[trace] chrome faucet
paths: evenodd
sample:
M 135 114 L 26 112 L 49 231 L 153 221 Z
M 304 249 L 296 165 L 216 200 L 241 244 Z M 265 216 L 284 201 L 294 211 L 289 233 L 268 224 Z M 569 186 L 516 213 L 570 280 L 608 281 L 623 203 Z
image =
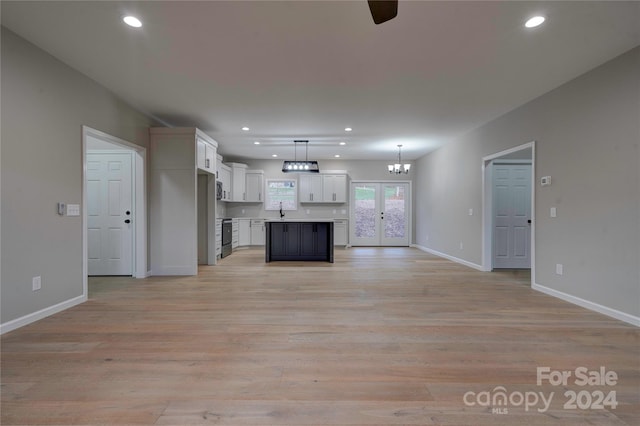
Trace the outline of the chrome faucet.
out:
M 285 216 L 285 213 L 283 212 L 282 203 L 281 201 L 280 203 L 280 207 L 279 214 L 280 212 L 280 217 L 282 220 Z

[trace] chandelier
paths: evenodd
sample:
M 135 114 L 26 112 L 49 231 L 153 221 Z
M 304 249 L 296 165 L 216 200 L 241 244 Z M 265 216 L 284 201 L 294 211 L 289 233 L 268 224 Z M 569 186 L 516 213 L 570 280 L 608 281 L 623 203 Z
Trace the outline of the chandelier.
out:
M 294 161 L 287 160 L 283 162 L 282 172 L 287 173 L 319 173 L 319 167 L 317 161 L 308 161 L 308 140 L 294 140 Z M 297 145 L 302 143 L 306 144 L 305 145 L 306 150 L 305 161 L 297 160 Z
M 407 163 L 403 164 L 402 165 L 401 156 L 401 147 L 404 145 L 399 144 L 398 147 L 398 159 L 397 163 L 388 165 L 388 169 L 389 173 L 398 175 L 404 173 L 404 174 L 408 174 L 411 166 L 412 165 Z

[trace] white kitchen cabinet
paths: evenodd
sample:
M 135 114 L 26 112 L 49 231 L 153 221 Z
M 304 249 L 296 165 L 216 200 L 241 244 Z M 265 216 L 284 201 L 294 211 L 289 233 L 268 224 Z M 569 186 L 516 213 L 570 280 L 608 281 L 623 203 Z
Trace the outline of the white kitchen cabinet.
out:
M 232 219 L 232 249 L 234 249 L 238 247 L 239 243 L 239 219 Z
M 149 258 L 152 275 L 196 275 L 198 262 L 198 235 L 205 232 L 206 238 L 201 243 L 201 253 L 207 264 L 213 265 L 216 261 L 215 221 L 216 203 L 215 164 L 207 171 L 199 167 L 198 152 L 203 146 L 206 159 L 206 146 L 210 147 L 210 158 L 214 158 L 218 143 L 197 128 L 150 128 L 149 133 L 150 170 L 149 199 Z M 198 197 L 198 174 L 202 174 L 200 197 Z M 199 208 L 199 203 L 206 203 L 206 209 Z
M 223 194 L 222 195 L 222 201 L 231 201 L 231 168 L 224 164 L 221 164 L 218 171 L 219 179 L 222 183 Z
M 216 257 L 220 257 L 222 253 L 222 219 L 216 219 L 215 230 L 215 249 Z
M 318 174 L 301 174 L 299 180 L 299 191 L 300 203 L 304 203 L 323 202 L 323 176 Z
M 348 219 L 334 219 L 334 245 L 345 246 L 348 244 Z
M 347 203 L 347 174 L 300 174 L 299 180 L 300 189 L 299 191 L 300 203 Z
M 198 169 L 215 175 L 216 169 L 216 163 L 214 162 L 216 157 L 216 148 L 214 148 L 212 144 L 205 140 L 201 137 L 197 137 L 197 151 L 196 160 Z
M 323 201 L 331 203 L 347 203 L 347 176 L 343 174 L 338 175 L 322 175 L 323 179 Z
M 251 222 L 251 226 L 250 233 L 251 231 L 250 244 L 253 245 L 265 245 L 265 219 L 252 219 Z
M 244 219 L 240 218 L 242 219 L 238 219 L 238 246 L 247 246 L 251 245 L 251 233 L 250 229 L 251 225 L 251 219 Z
M 250 202 L 263 202 L 264 178 L 264 170 L 246 170 L 245 181 L 245 191 L 246 195 L 245 197 L 245 201 Z
M 225 164 L 231 168 L 231 197 L 229 201 L 238 202 L 242 202 L 246 201 L 246 175 L 247 165 L 239 163 L 227 163 Z

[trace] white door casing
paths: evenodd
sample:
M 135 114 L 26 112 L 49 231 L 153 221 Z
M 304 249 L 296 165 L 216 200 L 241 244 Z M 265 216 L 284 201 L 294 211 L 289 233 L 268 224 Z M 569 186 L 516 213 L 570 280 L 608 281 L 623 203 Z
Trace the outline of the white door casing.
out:
M 88 153 L 86 158 L 87 212 L 87 249 L 88 275 L 132 275 L 133 236 L 132 161 L 132 153 Z
M 492 248 L 493 258 L 493 268 L 531 268 L 530 248 L 531 230 L 531 164 L 493 164 L 493 244 Z

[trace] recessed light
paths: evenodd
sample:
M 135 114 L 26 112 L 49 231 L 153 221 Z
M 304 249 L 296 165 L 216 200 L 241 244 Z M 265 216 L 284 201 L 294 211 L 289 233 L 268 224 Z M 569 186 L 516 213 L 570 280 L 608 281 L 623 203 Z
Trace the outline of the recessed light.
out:
M 254 141 L 254 145 L 260 145 L 260 142 L 258 141 Z
M 342 146 L 346 145 L 346 142 L 339 142 L 339 145 L 343 145 Z
M 354 130 L 350 127 L 346 127 L 344 130 L 348 132 L 352 132 L 350 131 Z
M 540 25 L 545 21 L 545 17 L 541 16 L 534 16 L 527 20 L 525 24 L 525 27 L 530 28 L 534 28 Z
M 273 156 L 274 158 L 279 156 L 276 154 L 272 154 L 272 158 Z
M 333 156 L 336 158 L 340 158 L 340 156 L 341 155 L 337 154 Z
M 137 18 L 133 16 L 125 16 L 123 19 L 124 22 L 128 25 L 132 27 L 138 28 L 142 26 L 142 22 Z
M 245 126 L 241 128 L 243 129 L 241 130 L 245 131 L 249 131 L 250 129 L 250 128 Z

